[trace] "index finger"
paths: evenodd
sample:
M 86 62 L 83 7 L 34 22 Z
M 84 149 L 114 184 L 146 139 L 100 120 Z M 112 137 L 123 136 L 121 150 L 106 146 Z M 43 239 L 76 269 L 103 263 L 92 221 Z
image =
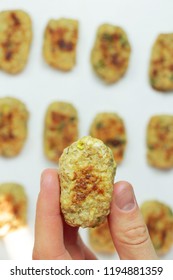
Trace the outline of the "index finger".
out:
M 62 259 L 71 259 L 71 258 L 64 245 L 63 234 L 63 223 L 60 211 L 60 202 L 59 204 L 60 190 L 58 176 L 57 171 L 52 169 L 46 169 L 42 174 L 41 179 L 41 183 L 40 192 L 38 198 L 36 211 L 35 232 L 35 240 L 33 252 L 33 259 L 51 260 Z

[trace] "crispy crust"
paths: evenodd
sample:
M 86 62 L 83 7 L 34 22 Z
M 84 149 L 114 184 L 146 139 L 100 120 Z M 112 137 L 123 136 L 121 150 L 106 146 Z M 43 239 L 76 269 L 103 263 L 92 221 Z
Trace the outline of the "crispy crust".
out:
M 116 114 L 114 113 L 109 113 L 103 112 L 105 113 L 100 113 L 96 115 L 91 125 L 90 131 L 90 135 L 101 140 L 112 150 L 114 157 L 114 158 L 117 163 L 121 163 L 123 159 L 127 141 L 125 128 L 123 120 Z
M 113 243 L 109 228 L 107 220 L 100 225 L 98 227 L 92 228 L 89 229 L 89 242 L 94 251 L 98 253 L 109 254 L 114 254 L 116 250 L 115 249 L 114 243 Z
M 127 36 L 125 32 L 122 28 L 108 24 L 104 24 L 99 27 L 97 34 L 96 39 L 91 55 L 91 61 L 93 68 L 97 75 L 101 78 L 107 83 L 113 83 L 117 81 L 124 75 L 128 68 L 131 49 Z
M 28 14 L 23 11 L 19 10 L 12 10 L 10 11 L 4 11 L 0 13 L 0 67 L 2 70 L 11 74 L 15 74 L 22 71 L 26 65 L 28 59 L 30 47 L 32 39 L 32 25 L 31 20 Z
M 47 158 L 52 161 L 56 163 L 59 161 L 59 157 L 60 157 L 64 149 L 78 139 L 78 115 L 76 110 L 72 104 L 64 102 L 54 102 L 49 105 L 49 106 L 47 110 L 45 119 L 44 140 L 44 151 Z
M 92 227 L 98 226 L 100 224 L 104 221 L 110 210 L 110 204 L 112 196 L 114 176 L 115 176 L 116 164 L 113 157 L 112 152 L 103 142 L 97 139 L 88 136 L 82 138 L 65 149 L 59 161 L 59 169 L 61 189 L 61 209 L 66 222 L 71 226 Z
M 24 145 L 27 135 L 27 122 L 29 114 L 26 107 L 20 100 L 14 98 L 8 97 L 4 97 L 6 98 L 0 98 L 0 155 L 4 156 L 5 157 L 12 157 L 18 155 L 21 151 Z
M 0 185 L 0 237 L 6 236 L 5 235 L 9 232 L 15 230 L 27 224 L 27 199 L 26 194 L 23 187 L 20 185 L 12 183 L 5 183 Z
M 169 206 L 163 203 L 156 201 L 147 201 L 141 206 L 141 210 L 145 221 L 148 228 L 149 233 L 154 246 L 158 254 L 158 255 L 162 255 L 168 252 L 171 248 L 173 244 L 173 215 L 172 211 Z
M 151 118 L 148 125 L 147 130 L 147 155 L 148 163 L 153 166 L 157 168 L 166 169 L 172 168 L 173 166 L 173 116 L 169 115 L 156 115 Z
M 56 20 L 50 20 L 45 30 L 44 38 L 43 51 L 43 55 L 46 62 L 53 67 L 64 71 L 68 71 L 72 69 L 74 66 L 76 62 L 76 49 L 78 37 L 78 21 L 70 19 L 60 18 L 62 19 Z
M 151 86 L 155 89 L 159 91 L 169 91 L 173 90 L 173 33 L 167 34 L 160 34 L 157 38 L 153 46 L 151 56 L 149 72 L 150 82 Z

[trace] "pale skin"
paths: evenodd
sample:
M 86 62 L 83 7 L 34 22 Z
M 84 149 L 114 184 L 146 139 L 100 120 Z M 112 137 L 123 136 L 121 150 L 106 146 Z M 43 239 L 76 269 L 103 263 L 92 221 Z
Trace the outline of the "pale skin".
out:
M 83 242 L 78 232 L 78 228 L 67 225 L 64 220 L 60 210 L 60 188 L 58 175 L 56 170 L 52 169 L 46 169 L 41 175 L 40 192 L 38 198 L 36 210 L 35 233 L 35 241 L 33 251 L 33 260 L 70 260 L 74 259 L 79 260 L 96 260 L 96 257 Z M 113 198 L 111 204 L 111 210 L 108 218 L 111 235 L 120 259 L 125 260 L 143 260 L 153 260 L 158 258 L 152 244 L 145 224 L 136 201 L 133 189 L 131 185 L 124 181 L 122 181 L 114 184 Z

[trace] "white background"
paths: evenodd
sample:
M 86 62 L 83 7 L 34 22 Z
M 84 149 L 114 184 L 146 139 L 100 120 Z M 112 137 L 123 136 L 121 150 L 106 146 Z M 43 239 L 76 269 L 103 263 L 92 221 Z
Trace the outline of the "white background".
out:
M 39 190 L 39 180 L 41 171 L 48 167 L 57 167 L 45 159 L 43 152 L 43 134 L 44 116 L 48 105 L 55 100 L 72 102 L 79 112 L 80 124 L 80 136 L 87 135 L 91 123 L 96 113 L 104 111 L 110 111 L 118 113 L 124 120 L 128 136 L 128 144 L 124 160 L 117 170 L 116 180 L 128 180 L 134 187 L 139 205 L 145 200 L 156 199 L 168 204 L 173 208 L 173 170 L 167 171 L 159 171 L 147 165 L 146 158 L 146 147 L 145 143 L 146 133 L 146 127 L 150 117 L 154 114 L 164 113 L 173 114 L 173 93 L 160 93 L 153 90 L 150 86 L 148 80 L 148 67 L 151 47 L 158 34 L 162 32 L 173 32 L 173 0 L 64 0 L 38 0 L 34 1 L 28 0 L 0 0 L 0 10 L 20 8 L 29 13 L 33 23 L 33 40 L 29 59 L 26 69 L 20 74 L 13 76 L 0 72 L 0 97 L 11 96 L 21 99 L 27 106 L 30 114 L 28 139 L 22 152 L 18 157 L 11 159 L 0 158 L 0 182 L 17 182 L 25 186 L 29 201 L 28 217 L 31 240 L 28 233 L 18 239 L 9 237 L 4 241 L 0 241 L 0 259 L 7 259 L 30 258 L 31 254 L 36 201 Z M 105 85 L 93 72 L 90 62 L 90 53 L 94 42 L 96 31 L 99 25 L 105 22 L 121 26 L 126 30 L 132 47 L 131 59 L 128 71 L 124 78 L 114 85 Z M 50 18 L 63 17 L 78 19 L 80 23 L 80 33 L 77 54 L 77 65 L 71 73 L 62 73 L 49 67 L 42 58 L 42 48 L 44 28 Z M 173 250 L 163 258 L 167 259 L 173 259 Z M 82 230 L 82 236 L 87 242 L 87 230 Z M 103 259 L 109 256 L 98 256 Z M 117 258 L 116 254 L 111 258 Z

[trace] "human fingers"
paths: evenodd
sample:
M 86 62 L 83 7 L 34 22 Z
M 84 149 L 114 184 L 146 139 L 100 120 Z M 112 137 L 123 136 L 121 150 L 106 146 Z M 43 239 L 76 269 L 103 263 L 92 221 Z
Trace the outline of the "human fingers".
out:
M 83 247 L 84 255 L 85 260 L 97 260 L 97 259 L 94 253 L 92 253 L 90 249 L 83 243 L 82 238 L 81 240 L 81 246 Z
M 116 248 L 119 255 L 120 259 L 126 259 L 130 260 L 134 259 L 139 260 L 145 259 L 145 260 L 158 258 L 154 249 L 148 233 L 148 231 L 138 206 L 136 200 L 132 186 L 128 183 L 123 181 L 115 184 L 114 186 L 113 197 L 111 205 L 111 211 L 109 217 L 109 224 L 112 237 Z
M 66 248 L 70 254 L 73 260 L 74 259 L 78 260 L 81 259 L 88 259 L 93 260 L 97 258 L 95 256 L 84 243 L 81 238 L 79 232 L 79 228 L 77 227 L 73 227 L 64 222 L 64 243 Z
M 40 259 L 45 260 L 54 259 L 71 259 L 71 257 L 67 251 L 64 245 L 63 228 L 63 223 L 62 218 L 60 213 L 60 209 L 59 196 L 60 196 L 59 183 L 57 171 L 52 169 L 46 169 L 42 174 L 41 178 L 40 191 L 38 198 L 36 211 L 35 234 L 35 240 L 33 252 L 33 259 Z
M 84 259 L 84 254 L 82 249 L 80 245 L 81 245 L 79 241 L 79 234 L 78 232 L 79 228 L 77 227 L 73 227 L 69 225 L 64 221 L 64 227 L 63 225 L 64 233 L 64 243 L 67 250 L 70 254 L 73 260 L 74 259 L 78 260 L 80 259 Z

